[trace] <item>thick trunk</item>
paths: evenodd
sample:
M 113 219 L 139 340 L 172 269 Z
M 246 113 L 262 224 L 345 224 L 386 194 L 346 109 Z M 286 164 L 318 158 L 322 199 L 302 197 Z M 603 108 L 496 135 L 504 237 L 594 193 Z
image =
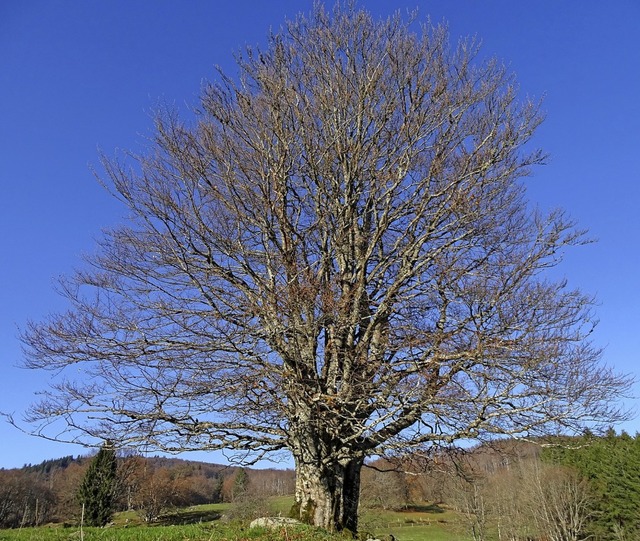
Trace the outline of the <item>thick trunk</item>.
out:
M 347 530 L 355 534 L 357 530 L 360 477 L 363 461 L 361 456 L 339 461 L 305 461 L 296 457 L 296 501 L 294 508 L 296 517 L 304 522 L 333 531 L 342 531 Z

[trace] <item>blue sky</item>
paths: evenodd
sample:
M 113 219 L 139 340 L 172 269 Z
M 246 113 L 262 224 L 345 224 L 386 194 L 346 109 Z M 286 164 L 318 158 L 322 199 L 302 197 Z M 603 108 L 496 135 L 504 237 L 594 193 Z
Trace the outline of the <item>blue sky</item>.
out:
M 312 6 L 311 0 L 235 0 L 231 2 L 196 0 L 75 0 L 0 0 L 0 364 L 0 411 L 21 413 L 47 383 L 48 375 L 19 369 L 21 354 L 17 331 L 30 319 L 38 320 L 65 306 L 54 290 L 55 278 L 76 268 L 83 253 L 91 252 L 102 228 L 118 224 L 127 212 L 95 181 L 89 166 L 96 163 L 99 149 L 111 155 L 117 148 L 137 150 L 151 130 L 151 110 L 162 101 L 185 111 L 196 102 L 203 80 L 215 78 L 214 64 L 233 74 L 233 52 L 247 45 L 264 43 L 268 30 Z M 640 47 L 637 40 L 640 3 L 636 0 L 533 0 L 527 3 L 510 0 L 362 0 L 359 4 L 379 16 L 418 7 L 422 17 L 448 21 L 452 39 L 473 34 L 482 38 L 484 55 L 499 57 L 517 74 L 523 95 L 545 96 L 546 121 L 537 133 L 536 143 L 551 154 L 551 161 L 526 181 L 530 199 L 545 208 L 563 207 L 599 242 L 570 251 L 560 271 L 575 286 L 598 296 L 600 324 L 593 337 L 605 349 L 604 361 L 621 371 L 639 375 L 638 360 L 640 290 L 638 283 L 640 218 Z M 28 437 L 0 420 L 0 467 L 11 468 L 64 455 L 84 453 L 83 448 Z M 623 426 L 632 433 L 640 429 L 639 418 Z M 192 458 L 217 461 L 221 456 L 201 454 Z M 628 405 L 639 410 L 634 399 Z

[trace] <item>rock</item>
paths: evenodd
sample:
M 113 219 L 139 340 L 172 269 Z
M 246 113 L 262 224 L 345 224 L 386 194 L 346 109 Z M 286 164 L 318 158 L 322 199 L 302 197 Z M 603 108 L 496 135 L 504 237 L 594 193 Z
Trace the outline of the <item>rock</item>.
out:
M 302 524 L 301 522 L 293 518 L 285 517 L 263 517 L 253 520 L 250 524 L 250 528 L 262 527 L 263 528 L 273 529 L 285 526 L 293 526 Z

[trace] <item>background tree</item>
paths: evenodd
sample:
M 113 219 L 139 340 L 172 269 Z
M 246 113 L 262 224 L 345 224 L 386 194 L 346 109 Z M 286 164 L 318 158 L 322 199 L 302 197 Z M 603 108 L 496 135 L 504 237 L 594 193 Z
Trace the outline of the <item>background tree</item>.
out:
M 588 534 L 590 523 L 593 518 L 593 506 L 594 502 L 586 479 L 573 469 L 535 464 L 527 479 L 527 487 L 530 492 L 530 510 L 538 530 L 543 536 L 553 541 L 578 541 L 592 537 Z
M 488 530 L 489 528 L 490 514 L 488 492 L 486 487 L 487 481 L 484 477 L 478 476 L 466 475 L 464 476 L 458 476 L 452 484 L 452 491 L 450 497 L 457 511 L 459 512 L 466 530 L 470 533 L 474 541 L 483 541 L 487 539 L 489 534 Z
M 139 486 L 134 498 L 134 506 L 139 515 L 147 522 L 154 522 L 159 519 L 162 513 L 181 503 L 181 496 L 177 489 L 174 479 L 170 471 L 166 468 L 156 468 L 150 465 L 146 465 L 139 481 Z
M 58 469 L 54 471 L 49 481 L 55 496 L 56 507 L 55 508 L 55 516 L 58 521 L 80 522 L 81 509 L 78 506 L 78 490 L 86 473 L 88 466 L 88 459 L 81 463 L 78 461 L 71 462 L 65 469 Z
M 397 510 L 405 508 L 410 503 L 409 486 L 405 475 L 398 465 L 388 463 L 382 460 L 378 460 L 363 469 L 361 480 L 361 498 L 360 505 L 372 508 L 376 508 Z
M 232 492 L 232 501 L 238 501 L 243 498 L 246 494 L 249 488 L 249 478 L 247 472 L 245 468 L 239 468 L 234 476 Z
M 113 515 L 116 496 L 117 472 L 117 459 L 115 450 L 111 444 L 104 444 L 90 463 L 77 492 L 78 501 L 84 506 L 84 522 L 90 526 L 104 526 L 110 521 Z
M 588 481 L 591 498 L 591 519 L 588 530 L 596 538 L 606 540 L 633 539 L 638 537 L 640 530 L 640 436 L 632 437 L 624 432 L 618 436 L 611 428 L 604 437 L 594 437 L 590 434 L 567 442 L 566 447 L 554 447 L 544 450 L 543 457 L 545 461 L 566 466 L 575 470 Z
M 12 471 L 0 470 L 0 528 L 13 528 L 31 526 L 39 526 L 52 518 L 55 505 L 55 498 L 53 493 L 47 485 L 33 473 L 14 470 Z
M 117 507 L 121 510 L 134 510 L 134 498 L 139 489 L 147 464 L 147 459 L 137 454 L 133 453 L 120 457 L 118 465 L 118 492 Z
M 265 497 L 290 495 L 294 493 L 295 487 L 295 473 L 289 469 L 252 469 L 249 476 L 250 481 L 248 489 L 252 492 L 257 492 Z
M 158 467 L 149 461 L 136 461 L 136 470 L 131 472 L 133 478 L 131 482 L 135 489 L 131 494 L 131 504 L 141 518 L 147 523 L 156 522 L 165 511 L 183 502 L 183 500 L 179 485 L 169 469 L 165 467 Z
M 222 493 L 224 481 L 221 475 L 220 477 L 215 478 L 215 482 L 212 484 L 210 492 L 211 496 L 211 503 L 218 503 L 223 501 L 223 495 Z
M 526 445 L 521 445 L 521 453 L 509 456 L 509 459 L 491 463 L 491 458 L 500 458 L 495 451 L 487 453 L 482 447 L 471 452 L 451 476 L 447 484 L 447 499 L 460 513 L 466 527 L 474 539 L 495 538 L 501 540 L 518 541 L 532 539 L 547 539 L 551 541 L 575 541 L 591 538 L 595 501 L 587 480 L 574 469 L 539 461 L 538 453 L 532 454 Z M 499 450 L 500 455 L 506 451 L 504 447 Z
M 148 153 L 123 161 L 104 159 L 106 181 L 129 209 L 131 222 L 106 233 L 88 267 L 61 284 L 71 306 L 68 312 L 29 326 L 24 336 L 27 367 L 63 372 L 82 363 L 85 380 L 60 379 L 27 416 L 41 428 L 63 418 L 71 440 L 109 438 L 124 444 L 171 451 L 234 448 L 254 458 L 288 448 L 296 463 L 296 515 L 324 528 L 356 530 L 360 472 L 366 456 L 501 434 L 531 436 L 553 431 L 578 429 L 585 422 L 618 419 L 615 401 L 628 382 L 600 365 L 600 352 L 586 340 L 593 326 L 592 299 L 543 273 L 560 261 L 564 247 L 582 242 L 582 236 L 559 210 L 545 216 L 526 202 L 521 178 L 545 158 L 529 142 L 541 119 L 536 103 L 519 103 L 514 78 L 497 61 L 479 62 L 473 40 L 450 48 L 445 27 L 416 27 L 397 16 L 380 22 L 348 3 L 330 12 L 318 5 L 309 17 L 300 16 L 271 37 L 267 49 L 238 55 L 238 77 L 222 74 L 204 89 L 196 121 L 188 126 L 170 112 L 157 115 L 155 139 Z

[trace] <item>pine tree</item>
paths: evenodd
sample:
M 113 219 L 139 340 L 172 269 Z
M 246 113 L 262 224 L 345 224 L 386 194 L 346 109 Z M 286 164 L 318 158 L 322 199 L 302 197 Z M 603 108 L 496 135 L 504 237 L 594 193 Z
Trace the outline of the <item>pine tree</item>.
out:
M 218 503 L 223 501 L 223 480 L 222 476 L 216 475 L 216 481 L 214 485 L 213 490 L 211 497 L 211 503 Z
M 604 437 L 598 438 L 588 435 L 582 439 L 573 441 L 573 446 L 547 449 L 543 454 L 544 459 L 574 468 L 588 481 L 593 495 L 592 523 L 590 527 L 593 538 L 605 540 L 615 540 L 623 537 L 637 540 L 640 532 L 640 435 L 633 437 L 624 432 L 617 436 L 614 430 L 610 429 Z
M 109 443 L 105 443 L 93 459 L 86 472 L 78 490 L 78 500 L 84 507 L 84 522 L 90 526 L 104 526 L 109 522 L 114 512 L 115 492 L 117 480 L 117 463 L 116 452 Z
M 233 487 L 233 491 L 232 495 L 233 501 L 238 501 L 242 499 L 245 495 L 247 491 L 249 481 L 247 472 L 245 468 L 240 468 L 237 472 L 235 478 Z

